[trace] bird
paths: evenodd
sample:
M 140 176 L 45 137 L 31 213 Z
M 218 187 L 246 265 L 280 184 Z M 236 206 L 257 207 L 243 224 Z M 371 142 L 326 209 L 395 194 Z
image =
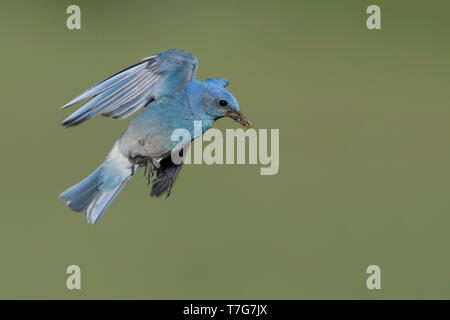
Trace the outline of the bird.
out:
M 174 182 L 180 171 L 183 163 L 174 163 L 171 158 L 171 151 L 178 142 L 171 139 L 172 131 L 181 128 L 190 131 L 191 141 L 211 128 L 217 119 L 230 117 L 248 129 L 252 125 L 241 112 L 239 104 L 231 92 L 225 88 L 230 82 L 225 78 L 209 78 L 204 81 L 196 80 L 198 60 L 194 54 L 178 49 L 170 49 L 147 57 L 132 65 L 123 69 L 94 85 L 60 108 L 65 109 L 85 100 L 83 105 L 60 123 L 65 128 L 75 126 L 99 114 L 114 119 L 122 119 L 140 111 L 128 124 L 121 136 L 115 141 L 111 150 L 104 161 L 96 170 L 80 182 L 61 193 L 59 197 L 64 200 L 69 208 L 75 211 L 85 213 L 88 224 L 94 224 L 100 219 L 113 200 L 139 168 L 144 168 L 144 176 L 148 177 L 148 185 L 154 177 L 150 195 L 159 197 L 166 191 L 166 198 L 170 195 Z M 194 121 L 201 121 L 201 133 L 194 131 Z

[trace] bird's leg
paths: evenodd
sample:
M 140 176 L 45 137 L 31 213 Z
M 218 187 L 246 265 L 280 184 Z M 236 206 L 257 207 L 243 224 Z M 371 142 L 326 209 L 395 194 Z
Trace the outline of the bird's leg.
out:
M 155 179 L 153 183 L 161 182 L 167 180 L 168 180 L 168 185 L 169 183 L 167 190 L 166 199 L 170 196 L 172 187 L 173 185 L 173 178 L 169 173 L 165 172 L 163 172 L 163 176 L 159 178 Z M 159 174 L 160 173 L 160 169 L 158 168 L 156 168 L 156 170 Z
M 148 166 L 145 166 L 144 168 L 144 172 L 143 177 L 145 177 L 147 173 L 147 170 Z
M 134 155 L 129 157 L 131 162 L 140 167 L 144 167 L 144 177 L 147 175 L 148 184 L 150 184 L 151 179 L 153 175 L 157 168 L 152 158 L 147 156 L 138 155 Z
M 154 165 L 153 160 L 149 158 L 146 164 L 145 168 L 144 177 L 148 170 L 147 179 L 147 185 L 149 185 L 151 180 L 152 175 L 153 177 L 153 173 L 156 169 L 156 166 Z
M 149 186 L 151 179 L 155 172 L 157 173 L 157 177 L 153 182 L 154 183 L 160 182 L 168 180 L 168 186 L 167 190 L 166 199 L 170 196 L 174 178 L 170 174 L 158 167 L 156 165 L 152 158 L 147 156 L 137 155 L 130 155 L 129 158 L 132 163 L 140 167 L 144 167 L 144 177 L 147 176 L 147 183 Z

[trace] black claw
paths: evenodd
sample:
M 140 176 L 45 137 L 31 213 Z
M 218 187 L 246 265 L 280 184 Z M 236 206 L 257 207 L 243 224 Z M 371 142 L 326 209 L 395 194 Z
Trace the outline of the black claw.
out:
M 154 172 L 158 169 L 151 158 L 146 156 L 136 155 L 135 156 L 131 156 L 129 157 L 132 162 L 139 167 L 144 167 L 144 172 L 143 176 L 146 177 L 147 175 L 147 180 L 149 185 Z M 134 174 L 134 170 L 133 168 L 133 172 Z
M 130 161 L 134 164 L 132 167 L 133 173 L 134 175 L 134 171 L 141 167 L 144 167 L 144 172 L 143 176 L 147 178 L 147 185 L 150 185 L 152 178 L 156 172 L 156 179 L 154 179 L 153 184 L 167 180 L 168 180 L 166 199 L 170 196 L 174 181 L 174 178 L 163 168 L 157 167 L 154 162 L 150 157 L 138 155 L 129 156 Z M 135 169 L 135 165 L 138 167 Z
M 147 174 L 147 169 L 148 167 L 147 184 L 148 185 L 149 185 L 152 177 L 153 175 L 154 170 L 154 166 L 153 161 L 152 162 L 151 159 L 147 161 L 146 166 L 146 172 Z
M 144 172 L 143 177 L 145 177 L 147 173 L 148 166 L 145 166 L 144 168 Z

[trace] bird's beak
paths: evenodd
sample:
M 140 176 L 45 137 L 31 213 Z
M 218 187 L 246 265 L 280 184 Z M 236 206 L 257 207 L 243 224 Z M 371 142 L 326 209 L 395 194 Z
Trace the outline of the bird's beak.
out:
M 229 111 L 227 114 L 227 116 L 233 119 L 242 125 L 247 128 L 251 128 L 252 124 L 250 121 L 245 118 L 245 117 L 242 113 L 233 111 Z

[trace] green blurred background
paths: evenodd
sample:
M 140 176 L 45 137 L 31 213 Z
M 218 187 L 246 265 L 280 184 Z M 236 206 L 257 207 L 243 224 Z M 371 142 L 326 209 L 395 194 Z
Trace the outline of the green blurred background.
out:
M 312 1 L 226 1 L 2 1 L 0 5 L 1 61 L 1 139 L 0 298 L 209 299 L 234 298 L 274 299 L 353 298 L 450 298 L 450 232 L 450 181 L 449 38 L 448 1 Z M 58 111 L 59 107 L 97 81 L 143 57 L 171 48 L 179 48 L 195 53 L 199 59 L 198 78 L 223 77 L 231 80 L 230 88 L 255 128 L 280 128 L 280 172 L 274 176 L 261 176 L 257 165 L 193 165 L 184 167 L 169 200 L 149 198 L 145 180 L 138 174 L 118 196 L 98 225 L 88 225 L 83 215 L 69 211 L 57 195 L 86 176 L 99 165 L 128 122 L 98 117 L 74 128 L 62 129 L 59 124 L 71 111 Z M 366 8 L 371 4 L 381 5 L 382 31 L 369 31 L 366 27 Z M 83 289 L 70 291 L 66 287 L 66 266 L 73 264 L 81 266 Z M 72 3 L 81 6 L 82 30 L 66 29 L 66 7 Z M 381 266 L 382 290 L 366 289 L 366 267 L 372 264 Z M 239 128 L 238 124 L 229 119 L 218 121 L 216 128 Z

